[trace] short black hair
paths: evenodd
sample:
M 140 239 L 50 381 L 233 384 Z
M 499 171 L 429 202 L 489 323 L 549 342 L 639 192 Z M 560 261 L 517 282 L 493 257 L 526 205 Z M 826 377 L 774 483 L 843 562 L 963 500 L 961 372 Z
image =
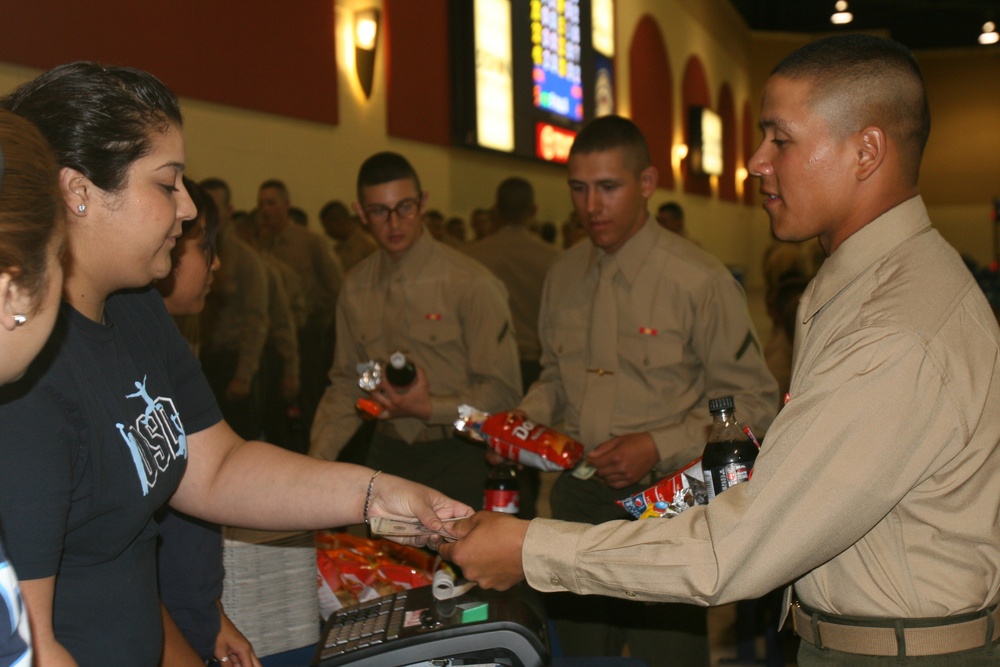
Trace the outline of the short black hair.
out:
M 212 177 L 201 180 L 198 184 L 201 188 L 207 191 L 218 191 L 223 193 L 223 201 L 228 207 L 231 203 L 231 191 L 229 185 L 225 180 L 217 177 Z
M 658 213 L 662 213 L 669 212 L 679 219 L 684 220 L 684 212 L 683 207 L 678 203 L 671 200 L 660 205 L 658 209 Z
M 510 177 L 501 182 L 496 191 L 496 212 L 503 221 L 515 223 L 523 222 L 531 218 L 535 213 L 534 191 L 530 182 L 520 177 Z
M 422 191 L 419 178 L 415 170 L 406 158 L 400 154 L 386 151 L 377 153 L 371 156 L 364 161 L 359 169 L 357 181 L 357 197 L 359 203 L 363 202 L 362 192 L 363 188 L 403 179 L 408 179 L 412 180 L 419 195 Z
M 278 179 L 267 179 L 259 186 L 258 191 L 266 189 L 275 189 L 282 193 L 283 196 L 286 201 L 290 200 L 288 189 L 284 182 Z
M 325 219 L 329 216 L 334 216 L 341 219 L 350 218 L 350 212 L 344 203 L 338 200 L 332 200 L 325 204 L 320 211 L 319 216 L 321 220 Z
M 794 51 L 783 59 L 772 71 L 772 75 L 810 81 L 813 87 L 809 105 L 824 115 L 832 131 L 844 136 L 870 125 L 880 126 L 898 145 L 915 184 L 930 129 L 930 113 L 922 74 L 913 53 L 901 44 L 891 39 L 861 34 L 844 34 L 816 40 Z
M 651 164 L 648 145 L 642 132 L 634 122 L 621 116 L 609 115 L 597 118 L 588 123 L 576 137 L 570 150 L 570 158 L 576 155 L 622 149 L 627 160 L 638 175 Z

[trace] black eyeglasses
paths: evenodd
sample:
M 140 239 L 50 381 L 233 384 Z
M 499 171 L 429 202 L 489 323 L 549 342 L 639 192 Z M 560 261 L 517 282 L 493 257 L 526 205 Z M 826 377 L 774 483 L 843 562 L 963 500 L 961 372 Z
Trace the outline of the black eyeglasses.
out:
M 409 219 L 416 215 L 420 208 L 420 200 L 417 198 L 406 198 L 399 201 L 394 207 L 390 207 L 379 204 L 375 204 L 365 207 L 365 213 L 370 222 L 383 223 L 387 221 L 394 212 L 399 219 Z

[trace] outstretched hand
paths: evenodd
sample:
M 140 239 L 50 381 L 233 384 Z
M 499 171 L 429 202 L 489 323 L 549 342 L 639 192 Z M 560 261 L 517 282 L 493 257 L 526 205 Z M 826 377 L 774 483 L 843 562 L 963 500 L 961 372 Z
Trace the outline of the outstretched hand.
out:
M 467 519 L 450 523 L 447 529 L 459 541 L 442 544 L 439 549 L 441 555 L 459 566 L 465 578 L 484 588 L 506 590 L 524 579 L 523 563 L 521 552 L 529 522 L 506 514 L 497 512 L 482 511 Z
M 369 517 L 415 518 L 432 531 L 443 532 L 450 529 L 452 522 L 447 530 L 442 520 L 473 515 L 473 509 L 463 503 L 452 499 L 431 488 L 391 475 L 382 473 L 375 479 L 369 511 Z M 395 541 L 416 546 L 430 546 L 435 549 L 443 542 L 443 537 L 433 534 L 428 536 L 400 538 Z

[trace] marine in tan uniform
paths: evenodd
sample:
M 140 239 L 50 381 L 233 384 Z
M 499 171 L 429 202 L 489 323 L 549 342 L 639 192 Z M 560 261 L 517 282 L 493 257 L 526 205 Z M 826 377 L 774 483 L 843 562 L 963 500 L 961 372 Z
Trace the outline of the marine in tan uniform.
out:
M 222 267 L 216 272 L 213 287 L 200 318 L 201 338 L 200 360 L 227 422 L 245 439 L 259 438 L 261 430 L 260 414 L 262 395 L 262 379 L 259 369 L 270 323 L 267 280 L 262 258 L 235 233 L 230 217 L 232 211 L 229 186 L 222 179 L 212 178 L 201 181 L 201 186 L 214 200 L 219 211 L 218 248 Z
M 528 230 L 537 210 L 532 185 L 522 178 L 512 177 L 503 181 L 497 188 L 493 218 L 496 222 L 494 232 L 464 246 L 463 251 L 483 264 L 503 282 L 508 291 L 522 367 L 522 378 L 526 387 L 536 380 L 540 371 L 541 346 L 538 335 L 538 316 L 545 277 L 559 251 Z
M 342 202 L 334 200 L 324 205 L 320 212 L 320 220 L 326 234 L 333 242 L 335 251 L 345 274 L 352 268 L 377 250 L 378 246 L 374 239 L 360 225 L 358 221 L 353 218 L 347 208 Z
M 749 172 L 760 178 L 774 235 L 793 242 L 818 237 L 828 256 L 804 294 L 798 311 L 790 400 L 775 419 L 757 459 L 752 480 L 728 490 L 706 507 L 695 507 L 668 521 L 610 523 L 594 527 L 538 520 L 530 523 L 476 516 L 481 526 L 445 552 L 455 558 L 468 578 L 503 588 L 525 576 L 532 587 L 651 600 L 684 600 L 709 605 L 753 597 L 791 580 L 800 603 L 793 612 L 800 637 L 799 665 L 996 665 L 1000 586 L 1000 330 L 984 297 L 959 256 L 932 227 L 917 188 L 919 165 L 931 124 L 922 78 L 913 55 L 896 42 L 871 36 L 847 35 L 812 42 L 779 62 L 765 86 L 761 116 L 765 139 L 748 162 Z
M 504 283 L 509 296 L 517 342 L 523 385 L 525 390 L 539 377 L 541 346 L 538 336 L 538 317 L 545 276 L 559 252 L 554 246 L 546 243 L 529 230 L 537 212 L 532 185 L 525 179 L 513 177 L 504 180 L 498 187 L 492 214 L 485 212 L 493 223 L 491 233 L 462 247 L 463 251 L 483 264 Z M 520 472 L 521 508 L 519 515 L 525 518 L 532 518 L 536 515 L 538 498 L 540 491 L 540 476 L 536 470 L 524 467 Z M 499 457 L 488 459 L 497 463 Z
M 306 302 L 308 316 L 306 323 L 299 331 L 300 379 L 300 399 L 306 423 L 310 423 L 325 386 L 325 376 L 332 362 L 333 334 L 333 314 L 342 280 L 342 271 L 336 258 L 318 234 L 291 221 L 289 216 L 290 200 L 287 188 L 280 180 L 267 180 L 258 189 L 258 235 L 261 251 L 278 259 L 295 271 L 299 277 Z
M 777 385 L 765 366 L 740 285 L 719 261 L 689 241 L 660 227 L 646 209 L 658 180 L 641 133 L 630 120 L 607 116 L 588 125 L 574 142 L 568 166 L 571 199 L 591 242 L 577 244 L 559 256 L 546 278 L 539 323 L 543 371 L 520 406 L 536 422 L 562 424 L 565 431 L 585 444 L 595 475 L 587 480 L 563 472 L 552 489 L 552 511 L 555 518 L 596 523 L 626 517 L 615 501 L 650 485 L 652 474 L 672 472 L 699 455 L 706 441 L 710 422 L 708 399 L 724 395 L 734 395 L 740 419 L 763 432 L 777 411 Z M 550 605 L 561 643 L 569 655 L 620 655 L 626 640 L 631 654 L 655 665 L 667 654 L 684 665 L 708 664 L 705 610 L 677 605 L 649 607 L 601 597 L 565 597 Z M 599 307 L 601 289 L 610 292 L 611 311 Z
M 522 396 L 516 346 L 504 285 L 477 262 L 433 239 L 420 222 L 426 199 L 417 176 L 406 159 L 396 153 L 379 153 L 366 160 L 359 171 L 357 212 L 380 245 L 380 251 L 362 262 L 348 275 L 337 306 L 337 344 L 329 386 L 321 402 L 311 434 L 311 455 L 333 460 L 361 423 L 354 406 L 358 398 L 368 395 L 358 388 L 356 364 L 374 359 L 385 360 L 395 351 L 402 351 L 419 367 L 416 382 L 406 390 L 395 390 L 386 383 L 369 396 L 384 408 L 371 444 L 368 464 L 422 482 L 475 507 L 482 507 L 482 490 L 487 470 L 483 448 L 451 435 L 459 404 L 468 403 L 492 413 L 515 405 Z

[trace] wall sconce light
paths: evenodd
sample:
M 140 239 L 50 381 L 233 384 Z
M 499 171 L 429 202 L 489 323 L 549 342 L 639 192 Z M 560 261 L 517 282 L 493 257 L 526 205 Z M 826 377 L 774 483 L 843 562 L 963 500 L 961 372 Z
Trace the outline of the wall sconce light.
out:
M 830 22 L 836 25 L 844 25 L 853 22 L 853 14 L 848 11 L 848 3 L 844 0 L 838 0 L 835 4 L 835 13 L 830 16 Z
M 375 8 L 371 8 L 354 12 L 354 29 L 355 65 L 357 77 L 366 99 L 370 98 L 374 79 L 376 48 L 378 41 L 380 22 L 380 11 Z
M 983 45 L 996 44 L 1000 39 L 1000 34 L 997 32 L 995 23 L 991 21 L 987 21 L 982 28 L 982 32 L 978 38 L 978 42 Z

